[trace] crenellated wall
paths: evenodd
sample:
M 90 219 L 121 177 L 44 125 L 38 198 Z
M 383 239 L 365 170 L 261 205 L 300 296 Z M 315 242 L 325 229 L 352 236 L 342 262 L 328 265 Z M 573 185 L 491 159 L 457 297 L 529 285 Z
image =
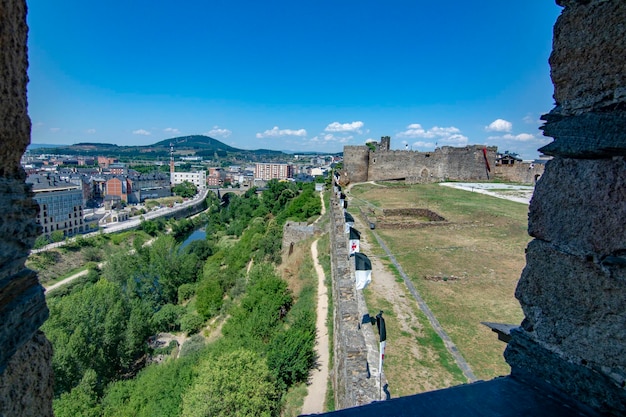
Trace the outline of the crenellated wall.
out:
M 23 0 L 2 0 L 0 4 L 0 143 L 0 211 L 2 215 L 0 222 L 0 346 L 0 416 L 52 416 L 52 390 L 51 345 L 38 329 L 48 316 L 43 289 L 34 272 L 25 268 L 25 261 L 39 231 L 35 219 L 38 209 L 29 187 L 25 183 L 25 174 L 20 165 L 20 159 L 30 141 L 30 120 L 27 113 L 26 87 L 28 80 L 26 5 Z
M 527 247 L 527 263 L 515 292 L 526 315 L 521 328 L 514 332 L 505 354 L 514 376 L 546 382 L 559 390 L 607 415 L 626 415 L 626 99 L 626 3 L 622 0 L 562 0 L 557 2 L 564 8 L 554 27 L 553 51 L 550 60 L 556 107 L 545 116 L 544 134 L 555 139 L 541 150 L 552 157 L 536 186 L 529 213 L 529 233 L 534 239 Z
M 384 387 L 387 382 L 384 374 L 379 380 L 378 367 L 378 354 L 377 337 L 370 323 L 362 324 L 363 316 L 367 313 L 364 299 L 362 293 L 356 290 L 355 285 L 353 260 L 349 256 L 347 236 L 345 232 L 344 212 L 335 196 L 331 201 L 330 214 L 331 263 L 334 331 L 333 336 L 334 359 L 332 375 L 336 410 L 368 404 L 381 399 L 381 395 L 385 396 L 379 383 Z
M 371 181 L 398 180 L 404 180 L 409 183 L 420 183 L 435 182 L 445 180 L 486 180 L 494 174 L 487 171 L 483 149 L 487 150 L 487 157 L 491 171 L 495 166 L 497 148 L 478 145 L 462 147 L 453 147 L 445 146 L 430 152 L 421 152 L 405 150 L 387 150 L 391 138 L 383 137 L 380 144 L 375 144 L 375 151 L 366 146 L 344 146 L 344 169 L 343 173 L 351 183 Z

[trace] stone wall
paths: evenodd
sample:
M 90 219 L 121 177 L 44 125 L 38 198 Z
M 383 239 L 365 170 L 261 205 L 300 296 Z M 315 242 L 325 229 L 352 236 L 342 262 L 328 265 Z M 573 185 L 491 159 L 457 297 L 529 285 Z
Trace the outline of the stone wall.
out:
M 501 180 L 525 184 L 534 185 L 543 174 L 545 170 L 545 164 L 535 163 L 534 164 L 522 162 L 509 165 L 497 165 L 494 171 L 494 176 Z
M 291 245 L 308 238 L 314 236 L 316 229 L 314 225 L 310 225 L 305 222 L 296 222 L 290 221 L 285 223 L 283 229 L 282 250 L 288 250 Z
M 366 146 L 345 146 L 343 153 L 343 163 L 344 169 L 341 174 L 342 178 L 346 177 L 343 182 L 346 184 L 349 182 L 355 183 L 368 181 L 368 170 L 370 149 Z
M 48 315 L 43 289 L 34 273 L 23 266 L 39 230 L 35 220 L 38 209 L 29 187 L 25 183 L 25 174 L 20 165 L 20 159 L 30 141 L 30 120 L 27 114 L 26 88 L 28 79 L 26 5 L 23 0 L 0 0 L 0 143 L 0 210 L 3 214 L 0 223 L 0 352 L 0 416 L 52 416 L 51 345 L 38 330 Z
M 362 324 L 363 315 L 367 312 L 362 293 L 356 290 L 355 286 L 353 261 L 349 256 L 347 237 L 344 226 L 344 213 L 335 195 L 332 199 L 330 208 L 332 291 L 334 309 L 333 314 L 334 327 L 333 340 L 334 358 L 332 376 L 336 409 L 343 409 L 371 403 L 381 399 L 381 380 L 384 387 L 387 383 L 384 375 L 379 380 L 378 367 L 378 352 L 377 339 L 370 323 Z
M 626 87 L 626 3 L 622 0 L 560 0 L 559 4 L 565 7 L 554 28 L 553 50 L 550 60 L 556 107 L 545 117 L 544 133 L 555 140 L 540 150 L 555 158 L 547 163 L 545 172 L 536 186 L 529 213 L 529 233 L 534 239 L 527 247 L 527 264 L 520 279 L 516 293 L 525 315 L 521 328 L 514 332 L 505 354 L 514 376 L 542 381 L 607 415 L 626 415 L 626 409 L 626 271 Z
M 385 146 L 379 144 L 373 152 L 366 146 L 344 146 L 344 171 L 351 183 L 370 181 L 396 180 L 401 179 L 411 183 L 417 183 L 436 182 L 446 180 L 487 180 L 488 176 L 483 153 L 483 146 L 476 145 L 459 148 L 446 146 L 437 149 L 431 152 L 422 152 L 403 150 L 385 150 L 390 138 L 386 137 L 381 141 Z M 487 156 L 491 169 L 495 166 L 497 147 L 487 147 Z

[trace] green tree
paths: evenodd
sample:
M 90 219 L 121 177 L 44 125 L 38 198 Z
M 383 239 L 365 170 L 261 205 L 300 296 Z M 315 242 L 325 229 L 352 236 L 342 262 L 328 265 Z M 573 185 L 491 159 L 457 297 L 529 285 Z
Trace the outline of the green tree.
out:
M 59 230 L 56 230 L 51 233 L 50 237 L 53 243 L 54 242 L 60 242 L 64 240 L 65 236 L 63 232 Z
M 65 392 L 58 399 L 53 402 L 54 415 L 57 417 L 97 417 L 101 416 L 101 410 L 98 401 L 98 395 L 96 391 L 97 381 L 97 376 L 95 371 L 88 369 L 85 373 L 79 384 L 70 392 Z
M 119 286 L 106 280 L 100 280 L 95 284 L 61 298 L 49 300 L 50 317 L 42 328 L 53 345 L 55 353 L 52 362 L 55 375 L 55 391 L 59 394 L 69 391 L 80 382 L 87 370 L 91 369 L 96 372 L 100 384 L 99 391 L 107 383 L 128 370 L 128 365 L 144 352 L 126 333 L 127 323 L 131 315 L 131 309 Z M 124 344 L 130 341 L 130 345 Z
M 41 235 L 36 238 L 34 245 L 34 249 L 38 249 L 42 248 L 50 243 L 50 242 L 49 238 L 45 235 Z
M 172 192 L 177 195 L 184 198 L 190 198 L 197 194 L 197 189 L 196 185 L 187 181 L 181 183 L 176 185 L 172 188 Z
M 300 316 L 293 325 L 286 330 L 277 334 L 272 340 L 268 348 L 267 359 L 269 367 L 282 387 L 289 387 L 296 383 L 306 381 L 309 375 L 309 371 L 313 366 L 315 362 L 315 353 L 314 349 L 315 341 L 315 318 L 313 314 L 300 314 Z
M 198 313 L 207 319 L 213 317 L 219 312 L 223 302 L 224 292 L 218 280 L 214 277 L 209 277 L 204 278 L 198 285 L 196 306 Z
M 192 313 L 187 313 L 180 318 L 180 322 L 181 330 L 189 335 L 196 333 L 201 329 L 204 324 L 204 319 L 200 316 L 196 314 Z
M 172 304 L 166 304 L 152 316 L 152 323 L 155 332 L 170 332 L 179 328 L 180 326 L 180 317 L 184 312 L 186 308 Z
M 217 360 L 207 360 L 201 365 L 198 377 L 193 387 L 183 395 L 183 417 L 202 417 L 206 416 L 219 417 L 271 417 L 277 415 L 279 395 L 266 363 L 255 353 L 248 350 L 240 349 L 220 356 Z

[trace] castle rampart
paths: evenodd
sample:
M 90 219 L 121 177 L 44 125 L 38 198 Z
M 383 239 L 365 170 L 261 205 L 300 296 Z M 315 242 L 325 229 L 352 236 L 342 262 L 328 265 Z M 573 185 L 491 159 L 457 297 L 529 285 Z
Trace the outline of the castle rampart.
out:
M 404 180 L 409 183 L 416 183 L 437 182 L 447 180 L 488 180 L 492 174 L 487 168 L 492 170 L 495 165 L 497 148 L 474 145 L 463 147 L 452 147 L 446 146 L 438 148 L 431 152 L 423 152 L 404 150 L 388 150 L 390 142 L 390 137 L 382 137 L 380 143 L 373 145 L 371 150 L 369 146 L 344 146 L 344 171 L 341 176 L 351 183 L 371 181 L 398 180 Z

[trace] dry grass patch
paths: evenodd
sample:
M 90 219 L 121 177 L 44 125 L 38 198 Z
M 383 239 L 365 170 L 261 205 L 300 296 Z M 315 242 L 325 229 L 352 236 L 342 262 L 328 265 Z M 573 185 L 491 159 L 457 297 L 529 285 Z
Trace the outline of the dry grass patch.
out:
M 381 203 L 381 208 L 418 207 L 433 210 L 450 221 L 449 225 L 406 230 L 377 230 L 387 244 L 435 315 L 479 378 L 488 379 L 509 373 L 510 369 L 502 357 L 505 346 L 481 321 L 520 323 L 523 315 L 514 294 L 515 287 L 525 263 L 524 251 L 529 239 L 526 230 L 528 206 L 522 204 L 474 193 L 433 185 L 377 187 L 370 185 L 352 187 L 351 192 L 363 201 Z M 434 276 L 455 276 L 456 280 L 428 280 Z
M 393 303 L 387 299 L 386 294 L 382 294 L 374 288 L 365 290 L 366 299 L 368 306 L 375 306 L 383 310 L 387 329 L 387 346 L 385 354 L 384 372 L 389 384 L 390 393 L 394 398 L 443 388 L 464 383 L 465 379 L 441 340 L 432 329 L 427 319 L 419 309 L 416 303 L 406 292 L 395 298 Z

